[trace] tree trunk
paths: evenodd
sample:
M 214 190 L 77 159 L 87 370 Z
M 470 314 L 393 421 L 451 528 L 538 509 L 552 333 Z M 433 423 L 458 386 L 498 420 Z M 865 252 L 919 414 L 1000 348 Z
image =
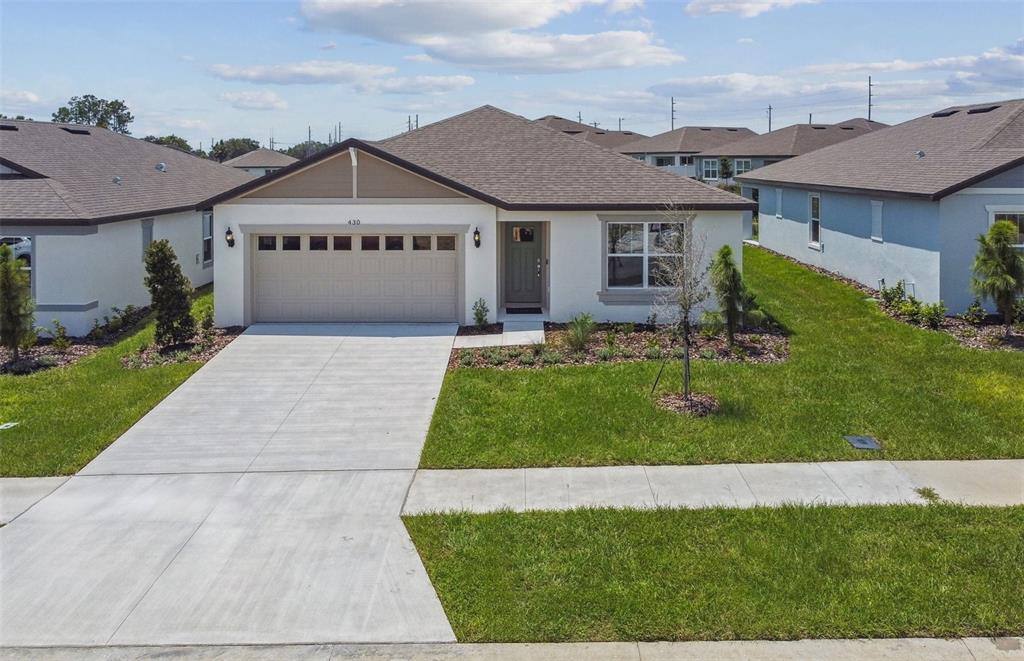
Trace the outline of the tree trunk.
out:
M 690 359 L 690 343 L 689 339 L 690 331 L 688 322 L 684 320 L 683 329 L 683 345 L 684 349 L 683 366 L 683 393 L 685 401 L 690 399 L 690 382 L 691 378 Z

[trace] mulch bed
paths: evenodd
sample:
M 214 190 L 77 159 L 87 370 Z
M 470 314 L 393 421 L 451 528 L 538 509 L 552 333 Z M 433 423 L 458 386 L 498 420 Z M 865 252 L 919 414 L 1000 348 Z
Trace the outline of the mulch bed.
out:
M 544 345 L 456 349 L 451 354 L 449 369 L 464 367 L 490 367 L 502 369 L 534 368 L 558 364 L 576 365 L 633 362 L 648 360 L 661 360 L 669 356 L 678 357 L 682 349 L 680 342 L 664 331 L 649 325 L 635 324 L 632 332 L 623 332 L 620 325 L 598 324 L 585 352 L 571 352 L 565 340 L 565 324 L 546 323 L 545 328 L 545 341 Z M 694 331 L 691 342 L 691 359 L 752 363 L 777 363 L 788 359 L 789 351 L 787 336 L 780 330 L 754 329 L 737 333 L 734 346 L 730 347 L 724 334 L 711 337 Z M 614 352 L 608 352 L 607 336 L 611 329 L 615 329 Z
M 245 330 L 241 325 L 223 328 L 216 328 L 211 330 L 205 340 L 200 333 L 190 342 L 164 347 L 158 347 L 152 344 L 144 346 L 142 351 L 122 357 L 122 363 L 126 368 L 135 369 L 143 369 L 155 366 L 186 362 L 196 362 L 205 363 L 213 357 Z
M 686 400 L 681 393 L 669 393 L 658 398 L 657 405 L 661 408 L 675 413 L 697 417 L 707 416 L 718 411 L 720 407 L 719 401 L 712 395 L 701 393 L 691 393 L 690 398 Z
M 956 339 L 965 347 L 983 350 L 991 350 L 1024 351 L 1024 324 L 1019 323 L 1012 327 L 1009 338 L 1005 334 L 1005 328 L 998 316 L 990 315 L 979 324 L 974 324 L 956 316 L 947 316 L 939 327 L 935 328 L 915 323 L 899 314 L 895 309 L 886 306 L 882 303 L 879 290 L 867 286 L 859 282 L 825 269 L 805 263 L 760 245 L 760 249 L 822 275 L 844 283 L 872 298 L 878 302 L 880 309 L 892 318 L 923 329 L 946 333 Z
M 503 333 L 503 323 L 493 323 L 480 326 L 475 325 L 467 326 L 459 326 L 457 333 L 458 336 L 475 336 L 482 335 L 499 334 Z

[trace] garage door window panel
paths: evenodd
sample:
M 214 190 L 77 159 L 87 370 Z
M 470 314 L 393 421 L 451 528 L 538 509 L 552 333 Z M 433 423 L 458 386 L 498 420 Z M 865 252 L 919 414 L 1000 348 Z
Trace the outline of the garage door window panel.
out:
M 328 236 L 309 236 L 309 250 L 314 251 L 326 251 L 328 246 Z
M 263 251 L 276 251 L 277 247 L 277 237 L 275 236 L 262 235 L 258 237 L 258 250 Z
M 352 251 L 352 236 L 333 236 L 333 249 L 336 251 Z
M 362 251 L 380 251 L 380 236 L 361 236 L 360 246 Z
M 412 245 L 414 251 L 427 251 L 431 250 L 431 236 L 413 236 Z
M 454 251 L 456 244 L 456 238 L 453 236 L 438 236 L 436 239 L 438 251 Z
M 385 236 L 385 251 L 404 251 L 405 241 L 405 236 L 393 236 Z
M 287 235 L 282 237 L 282 250 L 287 251 L 297 251 L 301 250 L 301 237 L 296 235 Z

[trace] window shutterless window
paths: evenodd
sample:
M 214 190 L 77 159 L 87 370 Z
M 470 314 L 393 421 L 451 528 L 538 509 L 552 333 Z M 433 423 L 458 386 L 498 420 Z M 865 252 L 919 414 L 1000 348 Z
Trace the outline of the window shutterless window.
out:
M 404 236 L 385 236 L 385 251 L 400 251 L 404 250 Z
M 667 258 L 678 255 L 675 251 L 683 226 L 675 223 L 608 223 L 606 238 L 607 281 L 605 285 L 609 288 L 648 288 L 665 285 L 660 281 L 663 271 L 662 267 Z
M 871 239 L 878 242 L 883 241 L 883 201 L 873 201 L 871 203 Z
M 210 264 L 213 260 L 213 216 L 212 212 L 204 212 L 202 215 L 202 257 L 204 264 Z
M 336 251 L 350 251 L 352 248 L 352 236 L 333 236 L 333 249 Z
M 718 179 L 719 175 L 719 163 L 718 159 L 709 158 L 705 159 L 702 159 L 702 173 L 704 179 Z
M 287 235 L 282 237 L 282 250 L 287 251 L 297 251 L 301 249 L 301 236 Z
M 809 242 L 813 244 L 820 244 L 820 196 L 812 193 L 809 197 Z
M 783 218 L 783 190 L 780 188 L 775 188 L 775 214 L 776 218 Z
M 258 250 L 263 251 L 272 251 L 276 250 L 277 241 L 277 237 L 272 235 L 260 235 L 257 240 L 258 246 Z
M 328 240 L 327 236 L 309 236 L 309 251 L 326 251 L 328 246 Z
M 431 248 L 431 236 L 412 236 L 412 246 L 414 251 L 429 251 Z
M 667 156 L 660 156 L 655 158 L 655 165 L 659 167 L 671 166 L 675 165 L 675 157 Z
M 361 251 L 378 251 L 380 248 L 380 236 L 362 236 L 360 241 Z
M 456 248 L 456 236 L 438 236 L 436 239 L 436 250 L 441 251 L 454 251 Z
M 993 215 L 993 222 L 1005 221 L 1015 225 L 1017 229 L 1017 238 L 1015 245 L 1019 247 L 1024 247 L 1024 210 L 1017 212 L 995 212 Z
M 751 159 L 736 159 L 734 163 L 734 174 L 739 175 L 745 173 L 751 170 L 752 166 Z

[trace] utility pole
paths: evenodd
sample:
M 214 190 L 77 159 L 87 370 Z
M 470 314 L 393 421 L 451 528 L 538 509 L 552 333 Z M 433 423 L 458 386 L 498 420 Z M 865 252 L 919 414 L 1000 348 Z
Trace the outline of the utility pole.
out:
M 868 79 L 868 108 L 867 119 L 870 121 L 872 117 L 873 97 L 873 88 L 872 78 L 869 74 Z
M 813 122 L 813 113 L 809 113 L 808 118 L 808 124 L 812 124 Z
M 674 96 L 670 97 L 671 118 L 670 125 L 672 130 L 674 130 L 675 121 L 676 117 L 675 104 Z
M 419 127 L 419 119 L 418 112 L 415 116 L 415 128 L 418 129 Z
M 595 121 L 593 122 L 591 122 L 591 124 L 594 128 L 598 128 L 599 126 L 599 122 Z
M 772 128 L 772 112 L 773 108 L 770 104 L 767 109 L 768 125 L 768 132 L 771 132 Z
M 622 132 L 622 123 L 623 119 L 624 118 L 620 117 L 618 119 L 618 131 Z
M 582 123 L 582 115 L 580 111 L 578 111 L 578 123 Z

